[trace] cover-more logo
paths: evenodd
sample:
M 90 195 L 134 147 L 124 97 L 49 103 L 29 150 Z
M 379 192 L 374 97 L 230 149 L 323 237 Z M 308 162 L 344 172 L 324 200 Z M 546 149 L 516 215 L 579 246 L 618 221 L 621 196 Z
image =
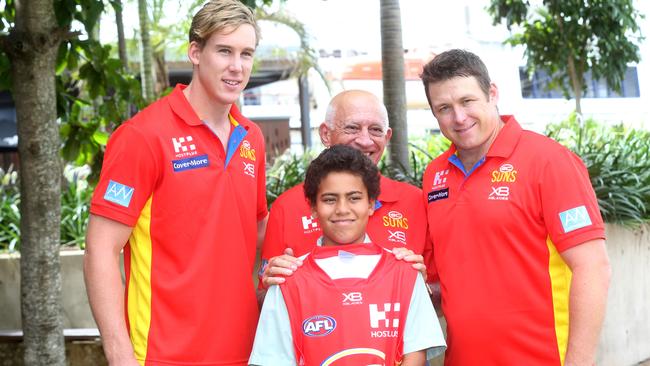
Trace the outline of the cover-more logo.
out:
M 172 142 L 174 150 L 176 157 L 183 157 L 192 156 L 197 154 L 196 149 L 196 145 L 192 143 L 194 137 L 190 136 L 172 138 Z

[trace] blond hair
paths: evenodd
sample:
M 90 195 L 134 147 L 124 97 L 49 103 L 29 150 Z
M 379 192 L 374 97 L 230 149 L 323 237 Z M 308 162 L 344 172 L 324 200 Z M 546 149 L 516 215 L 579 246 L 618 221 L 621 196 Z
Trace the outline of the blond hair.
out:
M 237 0 L 210 0 L 194 15 L 189 32 L 189 42 L 196 42 L 202 48 L 213 33 L 222 31 L 229 28 L 236 29 L 240 26 L 246 24 L 253 26 L 256 37 L 256 47 L 261 37 L 261 33 L 253 13 L 246 5 Z

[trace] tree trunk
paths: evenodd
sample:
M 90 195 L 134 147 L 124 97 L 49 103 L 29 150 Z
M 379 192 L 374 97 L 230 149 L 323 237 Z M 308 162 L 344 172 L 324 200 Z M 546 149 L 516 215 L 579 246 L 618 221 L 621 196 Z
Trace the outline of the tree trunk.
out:
M 382 64 L 382 73 L 384 102 L 388 111 L 389 125 L 394 132 L 389 146 L 391 162 L 394 166 L 401 167 L 406 172 L 410 171 L 408 160 L 408 135 L 406 119 L 406 104 L 404 70 L 404 52 L 402 43 L 401 18 L 399 0 L 380 0 L 381 26 Z
M 125 38 L 123 20 L 123 4 L 122 0 L 114 0 L 113 7 L 115 12 L 117 32 L 118 38 L 118 49 L 119 57 L 125 69 L 128 70 L 128 57 L 127 55 Z
M 312 147 L 311 135 L 310 116 L 310 106 L 309 87 L 308 78 L 306 74 L 305 74 L 298 77 L 299 96 L 299 102 L 301 118 L 301 127 L 302 143 L 304 151 Z
M 575 99 L 576 111 L 576 118 L 578 122 L 579 126 L 579 133 L 577 145 L 577 152 L 580 153 L 581 152 L 582 142 L 584 134 L 585 127 L 584 120 L 581 109 L 581 99 L 583 88 L 581 80 L 581 76 L 583 71 L 576 68 L 574 60 L 571 56 L 569 56 L 568 63 L 569 74 Z
M 60 144 L 56 107 L 55 69 L 57 52 L 61 39 L 62 30 L 57 29 L 52 0 L 32 0 L 27 3 L 16 2 L 15 28 L 11 33 L 10 54 L 13 80 L 13 95 L 15 100 L 19 141 L 21 207 L 21 306 L 25 351 L 24 360 L 26 365 L 66 365 L 61 310 L 61 280 L 59 256 L 60 240 L 60 179 L 62 172 L 59 154 Z
M 146 0 L 138 0 L 138 7 L 140 27 L 141 45 L 141 52 L 142 56 L 141 65 L 141 76 L 142 80 L 143 96 L 147 102 L 151 102 L 154 97 L 154 88 L 152 67 L 153 57 L 153 53 L 150 40 L 149 27 L 149 19 L 147 9 L 147 4 Z

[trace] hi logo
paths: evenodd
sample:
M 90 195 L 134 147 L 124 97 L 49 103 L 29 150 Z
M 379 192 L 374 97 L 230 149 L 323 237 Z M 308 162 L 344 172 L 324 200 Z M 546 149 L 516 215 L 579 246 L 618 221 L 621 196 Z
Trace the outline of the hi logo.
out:
M 399 328 L 399 321 L 400 303 L 384 303 L 382 312 L 379 310 L 379 306 L 376 304 L 369 304 L 370 324 L 372 328 L 378 328 L 382 327 L 389 328 Z M 389 313 L 395 316 L 393 318 L 389 317 Z
M 342 305 L 355 305 L 362 304 L 363 300 L 362 293 L 360 292 L 351 292 L 349 293 L 342 293 L 343 297 Z
M 509 192 L 510 187 L 506 186 L 503 186 L 499 187 L 491 187 L 492 191 L 487 199 L 492 200 L 509 200 L 510 190 Z
M 506 163 L 501 165 L 499 169 L 492 172 L 491 175 L 491 182 L 494 183 L 501 182 L 505 182 L 512 183 L 516 181 L 516 177 L 518 172 L 514 168 L 512 164 Z
M 585 206 L 584 205 L 559 213 L 560 219 L 565 233 L 571 232 L 571 231 L 588 226 L 592 224 L 589 214 Z
M 382 217 L 383 225 L 387 227 L 397 228 L 408 229 L 408 219 L 401 213 L 397 211 L 390 211 L 387 215 Z
M 254 178 L 255 178 L 255 166 L 253 163 L 249 163 L 243 162 L 244 166 L 244 174 L 248 175 Z
M 432 188 L 441 186 L 445 185 L 447 181 L 447 177 L 446 177 L 449 173 L 449 169 L 446 170 L 435 172 L 435 175 Z
M 252 149 L 251 146 L 250 142 L 247 140 L 243 140 L 243 141 L 240 147 L 240 157 L 251 160 L 252 161 L 256 161 L 255 153 L 255 149 Z
M 128 207 L 132 198 L 134 192 L 134 188 L 130 187 L 114 181 L 109 179 L 109 183 L 106 190 L 104 197 L 105 200 L 118 204 L 125 207 Z
M 174 150 L 176 157 L 191 156 L 197 154 L 196 149 L 196 145 L 192 143 L 194 137 L 190 136 L 186 136 L 184 137 L 172 138 L 172 142 Z
M 316 220 L 311 216 L 302 216 L 301 221 L 302 221 L 303 231 L 304 229 L 306 234 L 316 229 L 318 229 L 318 221 Z
M 336 327 L 336 321 L 333 317 L 324 315 L 317 315 L 309 318 L 303 321 L 302 325 L 303 333 L 308 336 L 312 337 L 317 336 L 325 336 L 333 332 Z

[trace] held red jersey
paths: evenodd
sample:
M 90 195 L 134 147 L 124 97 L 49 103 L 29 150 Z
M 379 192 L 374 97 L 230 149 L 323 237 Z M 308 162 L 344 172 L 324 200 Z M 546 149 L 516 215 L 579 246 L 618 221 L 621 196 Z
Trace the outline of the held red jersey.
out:
M 254 264 L 257 222 L 266 215 L 265 185 L 264 140 L 259 128 L 239 114 L 235 106 L 230 110 L 231 130 L 227 146 L 223 146 L 217 136 L 196 115 L 179 86 L 169 95 L 152 104 L 116 130 L 108 143 L 101 176 L 92 200 L 91 212 L 133 227 L 133 231 L 124 252 L 126 277 L 125 315 L 136 358 L 145 365 L 245 365 L 252 345 L 258 313 L 254 287 L 250 277 Z
M 380 195 L 377 201 L 374 214 L 369 218 L 367 232 L 371 240 L 384 246 L 388 249 L 392 249 L 396 247 L 405 247 L 428 257 L 432 251 L 431 244 L 427 235 L 427 224 L 425 206 L 422 202 L 422 190 L 406 183 L 398 182 L 382 176 L 380 182 Z M 311 216 L 311 210 L 307 201 L 304 196 L 303 184 L 299 184 L 283 193 L 272 205 L 267 226 L 262 252 L 262 261 L 263 265 L 260 272 L 260 278 L 266 264 L 270 258 L 283 254 L 286 248 L 292 248 L 295 256 L 301 256 L 309 252 L 313 249 L 321 235 L 321 230 L 317 220 Z M 431 267 L 431 274 L 435 271 Z
M 355 244 L 342 247 L 319 247 L 306 257 L 303 266 L 280 287 L 288 311 L 296 355 L 299 365 L 397 365 L 402 358 L 403 342 L 403 333 L 417 272 L 407 263 L 396 260 L 392 254 L 374 244 Z M 337 278 L 328 276 L 321 267 L 324 261 L 347 255 L 379 255 L 377 264 L 367 278 Z
M 547 137 L 523 130 L 512 116 L 503 116 L 504 125 L 482 162 L 469 173 L 465 173 L 452 148 L 430 163 L 424 175 L 423 184 L 427 206 L 430 233 L 434 246 L 434 258 L 440 279 L 443 311 L 447 321 L 448 348 L 445 360 L 445 365 L 562 365 L 566 351 L 569 326 L 569 295 L 571 271 L 558 253 L 587 241 L 604 238 L 604 227 L 585 166 L 575 154 Z

